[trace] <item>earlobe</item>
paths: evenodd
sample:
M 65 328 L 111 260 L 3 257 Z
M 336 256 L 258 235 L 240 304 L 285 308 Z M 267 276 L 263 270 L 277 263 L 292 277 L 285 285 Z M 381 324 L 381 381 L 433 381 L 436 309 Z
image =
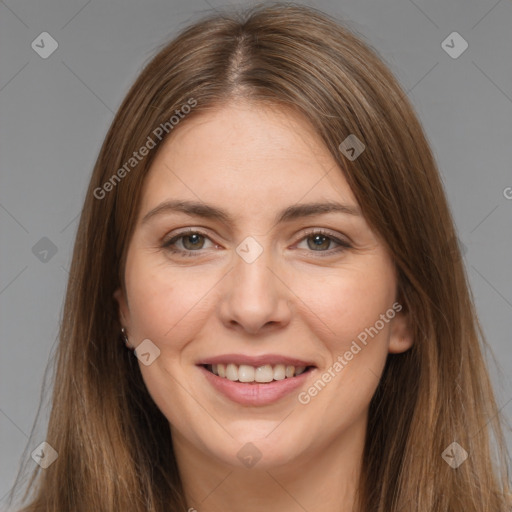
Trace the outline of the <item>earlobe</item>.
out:
M 392 321 L 389 343 L 389 353 L 402 353 L 410 349 L 414 343 L 412 331 L 409 324 L 409 318 L 407 314 L 402 313 L 398 313 Z

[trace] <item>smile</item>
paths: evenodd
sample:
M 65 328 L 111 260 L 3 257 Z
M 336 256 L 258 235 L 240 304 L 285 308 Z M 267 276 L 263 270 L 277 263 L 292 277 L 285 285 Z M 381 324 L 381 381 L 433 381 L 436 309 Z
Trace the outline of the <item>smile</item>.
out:
M 244 406 L 253 407 L 269 405 L 297 392 L 305 386 L 306 381 L 314 376 L 318 369 L 315 365 L 302 361 L 277 356 L 249 358 L 242 356 L 228 357 L 224 356 L 206 361 L 202 361 L 196 366 L 204 376 L 207 385 L 217 395 Z

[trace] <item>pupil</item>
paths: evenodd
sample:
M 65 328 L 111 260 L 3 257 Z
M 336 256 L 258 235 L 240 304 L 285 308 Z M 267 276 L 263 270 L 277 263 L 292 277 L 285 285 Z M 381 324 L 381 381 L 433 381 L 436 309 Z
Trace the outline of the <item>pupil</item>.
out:
M 314 235 L 313 238 L 315 247 L 317 248 L 321 247 L 327 240 L 327 246 L 329 242 L 329 241 L 327 237 L 323 235 Z
M 187 245 L 191 245 L 193 246 L 199 242 L 199 238 L 203 235 L 195 234 L 191 234 L 184 238 L 185 242 L 185 246 Z M 191 240 L 192 238 L 192 240 L 191 244 L 187 243 Z

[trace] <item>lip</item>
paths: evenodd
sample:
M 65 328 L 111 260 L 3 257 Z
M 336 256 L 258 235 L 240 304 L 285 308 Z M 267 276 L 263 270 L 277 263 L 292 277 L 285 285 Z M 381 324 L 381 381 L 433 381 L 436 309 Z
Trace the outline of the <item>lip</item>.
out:
M 256 367 L 266 365 L 266 364 L 275 365 L 279 364 L 292 365 L 296 367 L 301 366 L 316 366 L 314 362 L 308 361 L 277 354 L 265 354 L 257 356 L 252 356 L 240 354 L 224 354 L 222 355 L 209 357 L 197 362 L 196 365 L 221 364 L 227 364 L 232 363 L 238 365 L 244 364 Z
M 204 367 L 199 365 L 198 367 L 213 388 L 231 400 L 245 406 L 262 406 L 271 404 L 292 393 L 302 386 L 309 377 L 317 368 L 313 368 L 298 376 L 268 383 L 242 383 L 215 375 Z

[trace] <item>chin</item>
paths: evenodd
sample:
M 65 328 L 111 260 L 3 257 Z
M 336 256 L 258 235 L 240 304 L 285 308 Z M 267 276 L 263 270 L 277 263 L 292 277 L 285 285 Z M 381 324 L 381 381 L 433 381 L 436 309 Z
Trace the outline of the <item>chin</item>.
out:
M 250 469 L 264 470 L 285 465 L 297 458 L 303 450 L 307 442 L 306 438 L 302 440 L 290 435 L 288 430 L 271 433 L 273 428 L 268 429 L 263 435 L 259 429 L 252 429 L 246 426 L 241 428 L 242 435 L 238 436 L 230 431 L 234 438 L 224 446 L 211 446 L 211 451 L 213 455 L 228 465 Z M 207 444 L 211 444 L 210 438 Z

